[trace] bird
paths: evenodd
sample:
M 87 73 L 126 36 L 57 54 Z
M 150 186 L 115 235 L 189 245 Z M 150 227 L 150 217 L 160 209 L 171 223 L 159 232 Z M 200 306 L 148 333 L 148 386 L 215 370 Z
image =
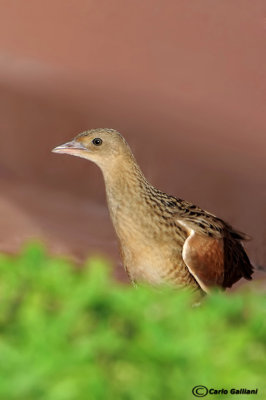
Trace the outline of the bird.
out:
M 225 221 L 194 204 L 163 192 L 153 186 L 147 181 L 134 156 L 125 138 L 116 129 L 98 128 L 85 131 L 77 135 L 73 140 L 56 147 L 52 151 L 56 153 L 67 154 L 83 158 L 92 161 L 101 169 L 105 184 L 107 203 L 110 215 L 120 246 L 120 252 L 124 267 L 130 279 L 133 284 L 148 284 L 155 287 L 162 285 L 168 285 L 177 288 L 189 288 L 193 291 L 208 294 L 216 288 L 224 289 L 229 288 L 241 278 L 251 280 L 254 269 L 243 246 L 243 241 L 250 239 L 247 235 L 235 229 Z

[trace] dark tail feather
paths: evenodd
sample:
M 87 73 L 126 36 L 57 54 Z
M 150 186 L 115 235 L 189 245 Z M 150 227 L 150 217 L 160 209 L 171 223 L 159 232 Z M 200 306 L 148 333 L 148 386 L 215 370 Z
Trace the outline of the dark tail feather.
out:
M 248 280 L 251 280 L 254 269 L 246 253 L 244 248 L 241 243 L 241 240 L 244 240 L 244 235 L 239 232 L 233 230 L 228 232 L 228 233 L 224 238 L 224 264 L 225 270 L 223 286 L 226 287 L 230 287 L 236 282 L 243 277 Z
M 242 253 L 243 259 L 242 267 L 243 277 L 248 280 L 252 280 L 252 275 L 254 271 L 254 268 L 249 259 L 242 245 L 241 244 L 242 249 Z

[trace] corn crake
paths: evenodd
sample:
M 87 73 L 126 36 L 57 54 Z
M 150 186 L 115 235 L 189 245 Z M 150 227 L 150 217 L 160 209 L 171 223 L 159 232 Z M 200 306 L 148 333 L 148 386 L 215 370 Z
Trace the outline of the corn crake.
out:
M 124 266 L 132 282 L 146 282 L 152 285 L 168 284 L 180 287 L 189 287 L 195 290 L 208 293 L 213 287 L 229 288 L 241 278 L 252 279 L 253 268 L 242 244 L 248 237 L 219 218 L 195 205 L 174 196 L 168 195 L 153 187 L 145 178 L 132 153 L 128 144 L 121 134 L 117 130 L 100 128 L 86 131 L 80 134 L 73 140 L 55 148 L 52 152 L 68 154 L 84 158 L 96 163 L 102 171 L 105 183 L 108 206 L 113 224 L 120 243 L 121 254 Z

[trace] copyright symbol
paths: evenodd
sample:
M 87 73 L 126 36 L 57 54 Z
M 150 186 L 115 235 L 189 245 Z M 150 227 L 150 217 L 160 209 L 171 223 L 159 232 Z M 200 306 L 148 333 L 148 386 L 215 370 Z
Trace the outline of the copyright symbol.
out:
M 206 387 L 202 385 L 197 385 L 199 386 L 195 386 L 192 390 L 192 394 L 196 397 L 204 397 L 208 394 L 208 390 L 207 387 Z

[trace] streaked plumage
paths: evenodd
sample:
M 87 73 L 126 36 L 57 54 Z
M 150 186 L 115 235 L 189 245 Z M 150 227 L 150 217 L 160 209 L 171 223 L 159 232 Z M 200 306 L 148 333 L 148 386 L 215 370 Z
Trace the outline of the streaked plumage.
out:
M 246 235 L 237 231 L 221 219 L 188 202 L 162 192 L 148 183 L 140 169 L 127 143 L 120 133 L 112 129 L 95 129 L 81 133 L 73 141 L 57 147 L 54 151 L 78 156 L 95 162 L 102 170 L 105 182 L 108 205 L 113 224 L 120 243 L 121 253 L 124 265 L 132 281 L 138 282 L 143 281 L 155 285 L 168 283 L 181 287 L 187 286 L 207 292 L 214 286 L 225 288 L 230 287 L 242 277 L 251 279 L 253 268 L 243 247 L 242 241 L 247 239 Z M 102 143 L 96 145 L 99 139 Z

